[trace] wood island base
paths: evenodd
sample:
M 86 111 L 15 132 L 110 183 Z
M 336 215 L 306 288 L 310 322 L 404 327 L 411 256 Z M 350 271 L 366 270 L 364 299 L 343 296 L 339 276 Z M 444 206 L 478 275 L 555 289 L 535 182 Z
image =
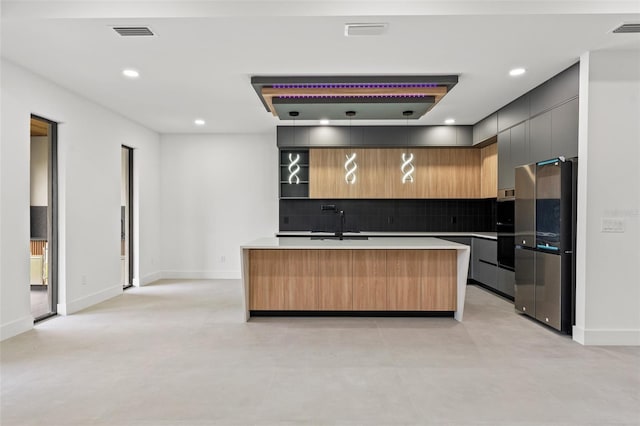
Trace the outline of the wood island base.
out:
M 329 315 L 333 313 L 343 315 L 383 314 L 424 315 L 431 313 L 439 316 L 454 315 L 456 319 L 462 320 L 469 254 L 470 247 L 434 238 L 385 238 L 360 241 L 316 241 L 297 238 L 276 238 L 260 240 L 242 247 L 243 273 L 246 318 L 256 314 L 302 314 Z

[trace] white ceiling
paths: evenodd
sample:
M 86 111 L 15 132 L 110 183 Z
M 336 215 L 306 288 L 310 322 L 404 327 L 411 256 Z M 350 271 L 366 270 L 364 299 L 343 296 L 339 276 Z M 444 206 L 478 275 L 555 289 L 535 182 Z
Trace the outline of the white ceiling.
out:
M 442 124 L 445 118 L 455 117 L 457 124 L 472 124 L 576 62 L 583 52 L 605 48 L 640 49 L 640 34 L 612 34 L 610 30 L 625 22 L 640 22 L 640 1 L 578 1 L 538 2 L 513 0 L 501 1 L 419 1 L 387 2 L 362 0 L 338 2 L 308 0 L 286 1 L 146 1 L 110 2 L 85 0 L 84 1 L 2 1 L 1 56 L 161 133 L 244 132 L 265 132 L 282 123 L 265 110 L 250 84 L 251 75 L 448 74 L 459 74 L 459 83 L 433 110 L 412 124 Z M 343 24 L 355 22 L 388 22 L 388 34 L 380 37 L 345 38 Z M 110 27 L 116 25 L 149 25 L 158 36 L 151 38 L 121 38 Z M 141 79 L 131 81 L 121 76 L 122 68 L 132 67 L 141 71 Z M 507 76 L 508 70 L 520 65 L 529 71 L 519 79 Z M 195 127 L 192 121 L 199 116 L 208 122 L 204 127 Z

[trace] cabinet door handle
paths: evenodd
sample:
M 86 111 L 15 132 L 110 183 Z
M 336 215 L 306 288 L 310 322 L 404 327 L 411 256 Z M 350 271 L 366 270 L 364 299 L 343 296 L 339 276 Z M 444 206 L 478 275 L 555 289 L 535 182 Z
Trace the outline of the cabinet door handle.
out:
M 491 262 L 481 259 L 478 259 L 480 260 L 478 261 L 492 266 L 497 266 L 495 267 L 499 266 L 495 263 Z

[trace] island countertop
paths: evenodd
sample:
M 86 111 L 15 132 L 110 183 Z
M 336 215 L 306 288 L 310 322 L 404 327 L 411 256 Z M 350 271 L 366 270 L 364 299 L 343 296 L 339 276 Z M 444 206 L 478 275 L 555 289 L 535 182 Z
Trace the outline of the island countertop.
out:
M 334 238 L 318 239 L 295 237 L 266 237 L 241 245 L 242 272 L 246 320 L 253 312 L 350 311 L 450 311 L 457 321 L 462 321 L 470 252 L 469 246 L 432 237 L 375 237 L 339 240 Z
M 413 238 L 420 237 L 433 237 L 437 238 L 444 237 L 472 237 L 493 240 L 497 239 L 497 232 L 404 232 L 382 231 L 364 231 L 362 232 L 344 232 L 344 236 L 356 236 L 379 237 L 389 238 L 394 237 L 409 237 Z M 299 237 L 322 236 L 335 235 L 331 232 L 297 231 L 279 231 L 274 235 L 277 237 Z
M 382 249 L 413 250 L 427 249 L 431 250 L 440 249 L 446 249 L 469 250 L 469 246 L 432 237 L 367 237 L 367 239 L 348 239 L 352 236 L 360 236 L 360 234 L 351 234 L 345 235 L 345 240 L 339 240 L 329 234 L 324 235 L 317 235 L 318 239 L 307 237 L 270 237 L 258 239 L 244 244 L 240 249 L 361 249 Z

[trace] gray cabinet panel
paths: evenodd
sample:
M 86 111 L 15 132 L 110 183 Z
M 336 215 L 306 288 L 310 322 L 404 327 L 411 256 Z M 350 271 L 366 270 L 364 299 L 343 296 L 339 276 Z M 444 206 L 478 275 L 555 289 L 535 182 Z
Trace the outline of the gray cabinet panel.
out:
M 529 110 L 529 95 L 525 94 L 519 98 L 499 110 L 497 114 L 497 128 L 498 132 L 502 131 L 526 120 L 530 117 Z
M 497 289 L 497 270 L 498 268 L 494 265 L 487 264 L 481 260 L 474 264 L 474 279 L 490 287 Z
M 564 156 L 569 158 L 578 156 L 578 98 L 571 101 L 553 109 L 551 113 L 551 129 L 552 151 L 552 157 Z
M 456 126 L 456 145 L 461 146 L 473 146 L 473 126 Z
M 449 146 L 456 145 L 457 136 L 455 127 L 451 126 L 431 126 L 427 127 L 410 127 L 408 138 L 408 146 L 424 146 L 445 145 Z
M 363 135 L 363 131 L 361 127 L 337 126 L 320 126 L 316 127 L 311 127 L 309 133 L 309 146 L 335 147 L 358 146 L 362 145 Z
M 281 148 L 294 147 L 309 147 L 309 136 L 310 126 L 277 126 L 277 146 Z
M 511 128 L 511 151 L 510 149 L 511 157 L 511 172 L 513 176 L 513 168 L 529 163 L 529 154 L 528 131 L 529 122 L 527 121 Z M 514 181 L 511 187 L 513 187 Z
M 497 137 L 498 149 L 498 189 L 513 188 L 513 182 L 509 187 L 509 183 L 513 181 L 513 170 L 510 171 L 511 165 L 511 151 L 510 147 L 511 143 L 511 130 L 506 130 L 499 133 Z
M 408 142 L 407 133 L 408 131 L 407 126 L 363 126 L 363 145 L 374 147 L 378 146 L 383 147 L 388 147 L 399 146 L 397 147 L 407 146 Z
M 530 114 L 533 116 L 563 103 L 568 100 L 578 96 L 579 90 L 579 64 L 576 64 L 550 79 L 530 92 Z
M 497 134 L 497 113 L 494 113 L 477 123 L 473 128 L 473 144 L 479 143 Z
M 490 263 L 497 264 L 497 241 L 479 238 L 473 238 L 473 254 L 474 260 L 483 260 Z
M 529 144 L 530 154 L 529 163 L 547 160 L 553 157 L 551 145 L 551 111 L 545 113 L 535 117 L 530 120 L 530 133 Z
M 497 271 L 498 290 L 503 293 L 513 297 L 515 290 L 515 273 L 516 272 L 501 268 L 498 268 Z

